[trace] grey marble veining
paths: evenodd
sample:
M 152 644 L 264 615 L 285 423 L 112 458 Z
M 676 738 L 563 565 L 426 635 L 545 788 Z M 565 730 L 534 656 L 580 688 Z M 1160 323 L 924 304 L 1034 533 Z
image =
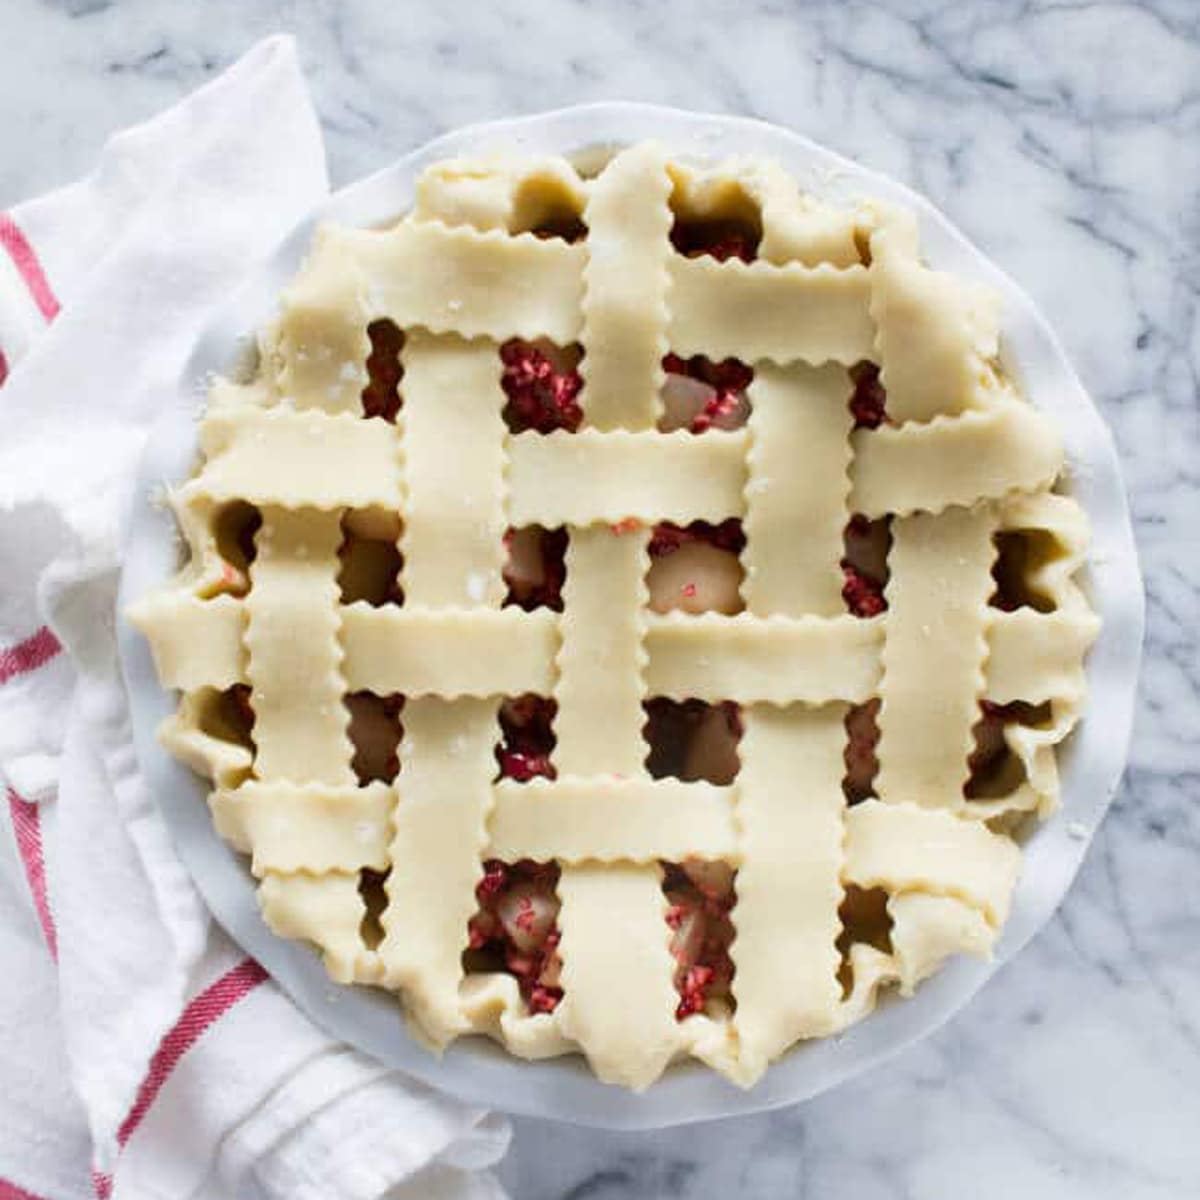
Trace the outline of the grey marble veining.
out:
M 282 28 L 297 33 L 328 139 L 334 182 L 347 182 L 434 134 L 463 122 L 598 98 L 632 98 L 755 115 L 790 126 L 921 189 L 1033 294 L 1055 325 L 1117 435 L 1130 489 L 1149 593 L 1147 660 L 1129 777 L 1062 911 L 1041 936 L 948 1028 L 870 1075 L 793 1111 L 650 1135 L 611 1135 L 521 1120 L 503 1176 L 517 1200 L 848 1196 L 858 1200 L 924 1200 L 968 1194 L 979 1200 L 1185 1200 L 1200 1193 L 1200 672 L 1195 629 L 1200 616 L 1200 5 L 1194 0 L 1094 3 L 1083 0 L 893 0 L 889 3 L 681 0 L 525 0 L 519 3 L 385 3 L 380 0 L 214 0 L 202 5 L 134 0 L 4 0 L 0 6 L 0 207 L 86 170 L 106 134 L 163 106 L 226 66 L 260 35 Z

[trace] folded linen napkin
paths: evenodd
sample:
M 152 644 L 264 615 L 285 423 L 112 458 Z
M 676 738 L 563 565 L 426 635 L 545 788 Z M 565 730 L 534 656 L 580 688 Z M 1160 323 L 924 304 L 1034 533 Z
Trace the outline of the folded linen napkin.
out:
M 207 313 L 328 189 L 320 131 L 289 38 L 263 41 L 225 74 L 164 114 L 112 139 L 92 176 L 0 216 L 0 654 L 0 773 L 11 823 L 0 819 L 0 1074 L 0 1200 L 77 1197 L 365 1200 L 382 1196 L 492 1200 L 504 1194 L 486 1169 L 504 1153 L 509 1134 L 505 1121 L 441 1096 L 324 1036 L 214 925 L 175 854 L 131 749 L 127 702 L 117 664 L 114 625 L 122 527 L 144 438 Z

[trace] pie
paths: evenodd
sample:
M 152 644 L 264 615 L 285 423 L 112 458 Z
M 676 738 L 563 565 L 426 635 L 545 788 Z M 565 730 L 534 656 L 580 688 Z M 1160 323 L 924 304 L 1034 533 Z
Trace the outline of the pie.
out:
M 211 812 L 219 833 L 249 858 L 265 920 L 277 934 L 316 945 L 333 980 L 389 989 L 430 1047 L 482 1032 L 527 1059 L 581 1051 L 600 1080 L 641 1089 L 689 1055 L 747 1087 L 797 1041 L 833 1035 L 867 1014 L 885 989 L 906 995 L 954 954 L 988 955 L 1009 911 L 1026 832 L 1058 803 L 1057 751 L 1084 705 L 1084 655 L 1099 626 L 1076 579 L 1090 539 L 1082 508 L 1061 490 L 1062 438 L 1000 366 L 996 301 L 978 286 L 924 265 L 912 213 L 874 201 L 843 208 L 810 197 L 772 161 L 686 162 L 647 142 L 582 167 L 555 156 L 439 161 L 423 173 L 411 211 L 385 229 L 323 226 L 242 376 L 214 381 L 199 432 L 201 463 L 170 497 L 188 554 L 177 578 L 134 608 L 164 685 L 183 694 L 161 734 L 167 748 L 211 781 Z

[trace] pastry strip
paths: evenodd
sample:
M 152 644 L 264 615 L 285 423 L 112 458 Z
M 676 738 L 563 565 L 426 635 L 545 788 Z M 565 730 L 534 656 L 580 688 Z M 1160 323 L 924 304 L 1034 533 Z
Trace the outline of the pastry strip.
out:
M 207 417 L 200 428 L 206 463 L 199 475 L 181 489 L 185 497 L 198 494 L 220 500 L 237 498 L 254 504 L 290 508 L 329 509 L 376 506 L 393 510 L 399 506 L 393 429 L 384 422 L 343 415 L 332 417 L 316 412 L 301 413 L 289 408 L 237 410 Z
M 164 687 L 190 691 L 207 685 L 221 690 L 246 679 L 246 651 L 243 643 L 246 609 L 241 601 L 230 596 L 220 596 L 203 601 L 190 594 L 162 592 L 143 599 L 130 614 L 132 620 L 149 640 L 158 675 Z
M 401 223 L 387 230 L 331 229 L 316 251 L 314 270 L 342 271 L 349 265 L 361 278 L 363 318 L 388 317 L 405 330 L 418 327 L 429 331 L 502 342 L 512 337 L 534 339 L 544 336 L 563 346 L 579 337 L 584 247 L 557 240 L 541 240 L 527 233 L 513 238 L 497 231 L 484 233 L 466 226 L 449 228 L 437 222 Z
M 264 920 L 272 931 L 280 937 L 308 940 L 320 949 L 326 970 L 333 982 L 348 983 L 355 981 L 374 982 L 377 972 L 377 960 L 362 942 L 361 927 L 365 908 L 358 888 L 359 874 L 344 872 L 283 874 L 270 872 L 261 880 L 258 896 Z
M 814 368 L 799 364 L 783 368 L 761 363 L 749 390 L 751 404 L 746 516 L 743 523 L 748 543 L 741 557 L 747 574 L 741 591 L 749 607 L 760 616 L 778 613 L 836 616 L 843 613 L 841 560 L 849 483 L 851 413 L 848 402 L 853 387 L 846 371 L 835 364 Z
M 342 654 L 338 638 L 340 621 L 337 599 L 338 547 L 341 541 L 340 513 L 265 508 L 262 527 L 256 536 L 257 556 L 250 570 L 252 585 L 245 602 L 247 617 L 245 637 L 256 750 L 254 769 L 257 779 L 346 785 L 355 782 L 349 765 L 352 751 L 346 732 L 348 715 L 341 701 L 346 689 L 340 673 Z
M 693 697 L 710 701 L 733 700 L 744 704 L 758 702 L 785 704 L 801 701 L 817 704 L 836 699 L 859 703 L 874 695 L 879 679 L 879 655 L 884 633 L 884 621 L 839 617 L 756 617 L 746 613 L 733 616 L 707 613 L 694 616 L 678 614 L 647 617 L 647 686 L 650 693 L 678 699 Z
M 699 519 L 717 522 L 741 513 L 747 439 L 744 432 L 710 432 L 701 438 L 682 431 L 668 434 L 584 431 L 574 434 L 519 434 L 509 439 L 510 518 L 513 525 L 540 524 L 551 527 L 565 523 L 576 525 L 637 519 L 649 524 L 664 520 L 685 523 Z
M 936 513 L 952 505 L 970 505 L 982 499 L 1001 499 L 1015 492 L 1049 485 L 1063 466 L 1062 443 L 1049 420 L 1028 405 L 1009 400 L 997 401 L 984 411 L 967 412 L 956 418 L 936 418 L 929 423 L 855 432 L 851 508 L 872 518 L 922 511 Z
M 667 304 L 670 213 L 667 203 L 671 188 L 661 150 L 649 143 L 619 156 L 593 185 L 585 214 L 588 231 L 583 340 L 588 352 L 580 367 L 585 383 L 581 398 L 588 427 L 600 430 L 646 430 L 653 427 L 659 408 L 658 392 L 665 376 L 660 363 L 667 350 Z
M 618 533 L 605 525 L 571 529 L 567 553 L 561 650 L 558 657 L 559 681 L 554 694 L 559 708 L 554 726 L 557 739 L 554 761 L 561 774 L 641 776 L 648 749 L 640 733 L 644 722 L 641 675 L 644 659 L 642 641 L 648 530 L 641 528 Z M 604 663 L 605 671 L 596 671 L 597 663 Z
M 505 591 L 501 576 L 505 524 L 503 511 L 504 429 L 500 413 L 505 399 L 500 386 L 501 363 L 495 347 L 484 341 L 466 341 L 454 335 L 435 336 L 416 330 L 408 336 L 401 356 L 404 367 L 402 424 L 406 497 L 401 549 L 406 564 L 402 576 L 406 604 L 433 606 L 500 605 Z M 452 445 L 452 459 L 444 452 Z
M 794 263 L 777 267 L 760 261 L 748 265 L 733 259 L 721 263 L 710 257 L 686 258 L 677 255 L 670 260 L 671 348 L 680 355 L 703 354 L 711 359 L 738 358 L 752 364 L 764 359 L 781 365 L 801 361 L 818 365 L 831 361 L 849 365 L 873 357 L 874 328 L 867 309 L 870 287 L 867 271 L 859 265 L 840 270 L 827 266 L 811 268 Z
M 876 358 L 883 364 L 881 379 L 887 391 L 889 416 L 896 422 L 927 421 L 940 415 L 955 416 L 977 404 L 986 361 L 997 354 L 997 321 L 994 301 L 978 287 L 922 265 L 916 255 L 917 232 L 912 218 L 889 211 L 880 227 L 870 237 L 872 264 L 870 313 L 877 327 Z
M 387 850 L 394 793 L 386 784 L 374 783 L 361 788 L 334 788 L 278 782 L 250 781 L 231 791 L 219 788 L 209 799 L 218 832 L 240 851 L 252 854 L 252 869 L 259 877 L 267 871 L 324 873 L 331 871 L 384 870 L 388 865 Z
M 1003 925 L 1020 865 L 1020 851 L 1010 837 L 992 832 L 983 822 L 967 820 L 946 811 L 867 800 L 849 810 L 846 817 L 845 879 L 863 888 L 884 887 L 892 894 L 911 891 L 956 897 L 981 910 L 993 926 Z
M 282 314 L 275 327 L 266 363 L 276 390 L 293 408 L 362 415 L 361 395 L 366 382 L 365 363 L 370 347 L 363 307 L 363 290 L 359 273 L 348 264 L 338 263 L 336 251 L 326 247 L 327 241 L 336 239 L 329 229 L 320 229 L 306 267 L 285 291 Z
M 744 711 L 745 731 L 739 747 L 743 762 L 738 778 L 738 821 L 742 831 L 742 863 L 736 879 L 737 903 L 733 913 L 737 934 L 730 951 L 736 968 L 733 987 L 737 1002 L 735 1023 L 740 1044 L 739 1070 L 752 1079 L 797 1038 L 819 1036 L 830 1031 L 841 992 L 837 977 L 839 957 L 836 948 L 843 832 L 844 706 L 833 704 L 819 708 L 756 706 Z
M 399 800 L 395 809 L 390 849 L 391 869 L 385 885 L 388 903 L 381 920 L 385 935 L 378 951 L 386 985 L 403 989 L 421 1024 L 435 1042 L 443 1043 L 465 1027 L 457 1002 L 468 919 L 476 907 L 474 892 L 492 799 L 491 780 L 495 773 L 494 747 L 499 737 L 494 702 L 466 699 L 451 701 L 432 697 L 408 701 L 403 712 L 404 737 L 400 747 Z
M 987 599 L 995 586 L 990 573 L 994 557 L 995 510 L 985 505 L 972 510 L 950 509 L 936 517 L 925 514 L 893 520 L 888 601 L 879 722 L 877 793 L 885 801 L 955 809 L 961 808 L 973 727 L 979 717 L 978 702 L 984 691 L 983 666 L 986 654 Z
M 565 867 L 559 882 L 563 998 L 556 1012 L 561 1029 L 582 1047 L 599 1079 L 640 1090 L 656 1080 L 672 1057 L 681 1038 L 674 1012 L 678 999 L 672 980 L 674 964 L 669 954 L 665 899 L 658 867 L 623 862 Z
M 733 814 L 732 790 L 701 782 L 687 783 L 674 779 L 615 778 L 610 775 L 599 777 L 573 776 L 519 783 L 502 779 L 496 784 L 488 856 L 510 861 L 524 857 L 573 863 L 585 861 L 651 863 L 659 859 L 678 861 L 690 857 L 733 860 L 738 854 Z
M 542 609 L 527 613 L 514 607 L 492 610 L 372 606 L 360 603 L 343 608 L 344 671 L 349 689 L 388 694 L 499 697 L 533 692 L 548 695 L 556 677 L 554 662 L 558 649 L 558 619 L 551 610 Z

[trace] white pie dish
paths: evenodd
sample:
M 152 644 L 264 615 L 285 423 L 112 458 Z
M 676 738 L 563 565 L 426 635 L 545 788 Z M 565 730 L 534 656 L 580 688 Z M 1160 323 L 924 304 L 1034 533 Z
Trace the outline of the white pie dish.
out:
M 1063 754 L 1063 806 L 1025 845 L 1025 860 L 1012 911 L 993 964 L 957 959 L 904 1003 L 883 1004 L 873 1016 L 835 1040 L 804 1044 L 789 1053 L 748 1093 L 699 1066 L 679 1066 L 640 1096 L 599 1083 L 578 1059 L 525 1063 L 480 1038 L 461 1042 L 436 1059 L 410 1036 L 392 996 L 332 985 L 314 953 L 270 934 L 259 915 L 253 881 L 245 862 L 217 836 L 208 813 L 204 783 L 168 757 L 154 738 L 154 727 L 174 709 L 174 698 L 157 683 L 147 644 L 122 621 L 122 655 L 130 689 L 138 755 L 175 836 L 179 851 L 222 926 L 265 966 L 297 1003 L 333 1034 L 435 1086 L 472 1101 L 530 1114 L 610 1127 L 653 1127 L 768 1108 L 806 1098 L 837 1083 L 941 1024 L 1048 919 L 1065 892 L 1120 777 L 1127 743 L 1141 642 L 1143 597 L 1115 448 L 1049 328 L 1026 296 L 965 241 L 936 210 L 912 193 L 782 129 L 740 119 L 702 116 L 639 105 L 605 104 L 466 129 L 440 139 L 333 197 L 294 231 L 223 311 L 202 331 L 175 396 L 148 444 L 131 520 L 120 608 L 164 582 L 175 568 L 178 544 L 171 516 L 152 500 L 163 485 L 187 478 L 196 452 L 195 423 L 210 375 L 230 370 L 251 331 L 262 325 L 307 248 L 317 219 L 355 225 L 378 225 L 408 208 L 418 173 L 436 159 L 508 146 L 527 151 L 572 153 L 590 145 L 658 138 L 675 151 L 713 157 L 739 152 L 774 157 L 811 192 L 838 200 L 867 195 L 904 204 L 919 213 L 925 255 L 933 266 L 988 284 L 1002 296 L 1005 365 L 1034 403 L 1057 417 L 1064 433 L 1075 493 L 1093 521 L 1092 568 L 1085 584 L 1104 625 L 1087 663 L 1090 695 L 1086 717 Z

